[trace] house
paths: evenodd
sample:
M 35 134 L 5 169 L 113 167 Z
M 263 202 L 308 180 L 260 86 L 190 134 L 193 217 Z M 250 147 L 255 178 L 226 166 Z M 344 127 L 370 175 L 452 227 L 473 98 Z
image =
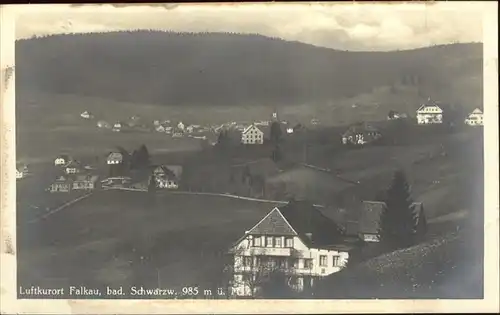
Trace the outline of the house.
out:
M 16 168 L 16 179 L 21 179 L 25 177 L 28 173 L 28 169 L 27 165 L 17 165 Z
M 372 143 L 382 138 L 382 136 L 378 129 L 366 123 L 357 124 L 350 126 L 346 132 L 342 136 L 342 143 L 346 145 L 348 144 L 355 145 L 362 145 Z
M 80 116 L 85 119 L 89 119 L 93 118 L 93 116 L 90 112 L 86 111 L 85 111 L 81 113 Z
M 50 185 L 48 190 L 52 193 L 59 192 L 70 192 L 72 187 L 72 179 L 69 177 L 63 176 L 59 176 L 55 181 L 55 182 Z
M 109 129 L 113 127 L 107 122 L 102 120 L 97 122 L 97 126 L 98 128 L 102 128 Z
M 469 114 L 465 120 L 465 124 L 469 125 L 470 126 L 482 126 L 483 124 L 483 113 L 481 109 L 480 108 L 476 108 Z
M 108 156 L 106 162 L 107 160 L 107 164 L 110 165 L 122 164 L 124 158 L 122 153 L 118 152 L 111 152 Z
M 112 131 L 116 132 L 120 132 L 123 126 L 124 125 L 120 122 L 117 122 L 113 125 L 112 130 Z
M 394 120 L 407 118 L 407 115 L 403 113 L 399 113 L 395 111 L 392 110 L 388 112 L 387 120 Z
M 192 133 L 194 130 L 194 126 L 190 125 L 191 126 L 186 127 L 186 132 L 188 133 Z
M 418 109 L 416 113 L 417 123 L 421 125 L 434 124 L 439 124 L 443 123 L 443 109 L 436 103 L 428 103 L 426 104 L 422 104 Z
M 234 258 L 233 274 L 231 286 L 233 293 L 237 296 L 250 296 L 255 294 L 260 290 L 259 286 L 269 274 L 275 271 L 282 271 L 286 276 L 286 282 L 293 289 L 300 292 L 306 290 L 314 285 L 314 280 L 339 271 L 345 266 L 349 258 L 349 251 L 355 247 L 356 243 L 345 237 L 339 227 L 310 203 L 302 200 L 298 201 L 292 200 L 288 204 L 274 208 L 254 226 L 243 235 L 231 248 L 229 252 Z
M 75 190 L 93 190 L 97 188 L 98 178 L 100 178 L 96 175 L 92 175 L 88 174 L 89 175 L 77 175 L 74 180 L 73 182 L 72 189 Z
M 288 134 L 292 134 L 294 132 L 294 128 L 287 128 L 286 131 Z
M 155 181 L 156 187 L 160 188 L 171 189 L 176 189 L 179 187 L 179 183 L 182 175 L 182 170 L 183 170 L 182 166 L 178 165 L 161 165 L 154 168 L 153 173 L 153 177 Z
M 71 162 L 71 158 L 67 155 L 60 155 L 55 159 L 54 164 L 57 166 L 63 166 L 69 164 Z
M 363 201 L 360 216 L 358 219 L 358 227 L 357 234 L 364 242 L 379 242 L 379 238 L 380 218 L 383 212 L 387 207 L 385 202 L 375 201 Z M 415 223 L 416 228 L 414 233 L 417 235 L 425 234 L 426 230 L 426 224 L 422 224 L 426 221 L 423 204 L 420 202 L 413 202 L 410 207 L 415 214 L 415 219 L 417 220 Z
M 155 127 L 155 130 L 158 132 L 165 132 L 165 127 L 161 125 L 159 125 Z
M 75 174 L 79 173 L 82 168 L 79 162 L 75 161 L 72 161 L 66 165 L 65 168 L 65 173 L 68 174 Z
M 172 131 L 172 137 L 175 138 L 179 138 L 184 136 L 184 132 L 183 129 L 175 128 Z
M 242 131 L 241 136 L 241 143 L 246 144 L 263 144 L 264 140 L 264 133 L 254 124 L 252 124 Z
M 177 125 L 177 128 L 182 131 L 184 131 L 185 126 L 182 122 L 181 120 Z

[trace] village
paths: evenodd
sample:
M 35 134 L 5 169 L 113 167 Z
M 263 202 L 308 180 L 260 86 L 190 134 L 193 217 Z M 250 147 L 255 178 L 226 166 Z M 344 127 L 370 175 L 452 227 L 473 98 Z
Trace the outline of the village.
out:
M 38 190 L 39 200 L 29 199 L 29 206 L 18 200 L 18 225 L 38 224 L 53 216 L 75 214 L 77 209 L 68 210 L 95 197 L 97 201 L 109 192 L 131 204 L 142 198 L 147 201 L 134 207 L 171 208 L 176 199 L 186 195 L 193 200 L 205 196 L 260 203 L 252 215 L 245 212 L 242 224 L 233 225 L 231 237 L 223 237 L 224 253 L 215 258 L 209 255 L 202 259 L 218 261 L 215 273 L 224 270 L 217 281 L 223 279 L 233 297 L 253 297 L 264 290 L 273 272 L 284 271 L 287 285 L 295 292 L 309 292 L 317 280 L 342 270 L 351 264 L 358 263 L 383 253 L 380 244 L 381 217 L 387 210 L 386 191 L 397 173 L 412 180 L 412 201 L 409 208 L 414 215 L 414 243 L 423 242 L 442 232 L 441 225 L 432 226 L 433 222 L 444 222 L 456 209 L 444 204 L 460 188 L 448 189 L 449 182 L 461 182 L 454 173 L 460 150 L 469 141 L 476 141 L 476 130 L 483 125 L 483 112 L 479 107 L 465 115 L 458 114 L 447 106 L 429 99 L 427 103 L 419 105 L 414 113 L 389 112 L 385 122 L 361 122 L 343 127 L 323 126 L 318 118 L 305 123 L 284 121 L 277 110 L 271 112 L 270 118 L 254 122 L 232 122 L 217 126 L 188 125 L 182 122 L 160 121 L 145 123 L 137 116 L 131 117 L 130 122 L 109 123 L 98 119 L 88 111 L 81 113 L 81 119 L 97 122 L 95 127 L 112 132 L 157 132 L 173 138 L 190 137 L 205 141 L 206 145 L 201 151 L 176 157 L 148 152 L 147 143 L 137 148 L 110 147 L 109 151 L 97 156 L 77 157 L 66 151 L 54 157 L 53 164 L 41 171 L 33 170 L 30 165 L 17 165 L 18 194 L 23 194 L 23 185 L 32 185 L 28 191 Z M 202 211 L 212 211 L 207 200 L 190 206 L 195 210 L 183 209 L 195 216 Z M 152 253 L 136 244 L 132 252 L 140 252 L 140 264 Z M 156 271 L 158 280 L 148 280 L 146 285 L 160 285 L 160 271 Z M 151 269 L 139 272 L 145 280 Z M 226 253 L 232 258 L 220 265 Z M 218 229 L 232 230 L 224 225 Z M 230 212 L 224 211 L 226 217 L 231 216 Z

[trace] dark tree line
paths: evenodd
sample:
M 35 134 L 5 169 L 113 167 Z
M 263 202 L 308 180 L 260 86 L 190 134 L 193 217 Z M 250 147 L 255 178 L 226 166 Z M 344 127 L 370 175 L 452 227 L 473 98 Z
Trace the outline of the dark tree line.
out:
M 388 85 L 402 80 L 401 76 L 410 63 L 428 78 L 426 84 L 432 94 L 434 87 L 453 80 L 482 74 L 482 66 L 474 62 L 474 56 L 483 57 L 480 44 L 456 45 L 430 48 L 409 52 L 387 52 L 381 53 L 363 52 L 355 53 L 323 48 L 256 35 L 219 33 L 215 34 L 197 34 L 149 31 L 120 32 L 51 36 L 35 39 L 18 41 L 16 45 L 16 85 L 20 88 L 33 87 L 45 92 L 94 96 L 131 102 L 184 105 L 195 104 L 238 106 L 244 99 L 246 103 L 267 103 L 272 102 L 298 104 L 310 101 L 313 94 L 316 101 L 324 101 L 362 94 L 382 85 Z M 464 57 L 464 66 L 457 69 L 442 61 L 451 54 Z M 421 78 L 409 77 L 403 79 L 407 84 L 422 85 Z M 443 54 L 434 54 L 439 48 Z M 189 54 L 194 58 L 184 58 Z

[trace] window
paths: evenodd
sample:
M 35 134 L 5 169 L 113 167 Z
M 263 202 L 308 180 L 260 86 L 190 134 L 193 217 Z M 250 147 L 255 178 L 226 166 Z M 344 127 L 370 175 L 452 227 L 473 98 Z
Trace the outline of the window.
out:
M 255 266 L 257 266 L 257 267 L 261 265 L 262 261 L 261 257 L 260 256 L 256 256 L 258 257 L 255 257 Z
M 332 265 L 333 267 L 337 267 L 338 266 L 340 261 L 340 257 L 338 256 L 332 256 Z
M 244 256 L 243 259 L 243 266 L 247 267 L 252 266 L 252 257 L 250 256 Z
M 293 248 L 293 238 L 287 238 L 285 242 L 286 242 L 286 247 L 289 248 Z
M 304 262 L 304 268 L 307 269 L 312 269 L 313 267 L 313 260 L 311 259 L 305 259 Z
M 266 240 L 266 246 L 269 247 L 273 247 L 273 239 L 275 238 L 271 237 L 267 237 Z
M 274 241 L 275 243 L 274 242 L 275 247 L 280 247 L 281 249 L 282 245 L 282 238 L 280 237 L 275 237 Z
M 293 266 L 293 268 L 299 268 L 299 259 L 292 259 L 291 262 L 291 266 Z
M 253 242 L 253 246 L 255 247 L 259 247 L 263 246 L 261 244 L 261 237 L 254 237 Z
M 320 266 L 324 267 L 327 266 L 327 256 L 325 255 L 320 255 Z

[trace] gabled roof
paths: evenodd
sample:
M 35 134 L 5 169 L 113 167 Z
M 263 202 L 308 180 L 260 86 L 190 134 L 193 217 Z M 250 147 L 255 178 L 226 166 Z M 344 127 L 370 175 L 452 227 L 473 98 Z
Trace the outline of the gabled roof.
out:
M 322 247 L 341 243 L 344 237 L 341 229 L 334 221 L 327 217 L 316 207 L 310 202 L 303 200 L 300 201 L 294 200 L 287 204 L 279 207 L 280 212 L 286 220 L 293 228 L 301 239 L 303 243 L 310 247 Z M 308 237 L 308 233 L 312 234 L 311 238 Z
M 112 152 L 108 155 L 107 159 L 123 159 L 123 154 L 119 152 Z
M 470 113 L 473 114 L 483 114 L 482 110 L 480 108 L 476 108 Z
M 287 235 L 294 236 L 298 235 L 298 234 L 283 215 L 279 208 L 276 207 L 272 210 L 260 221 L 251 229 L 249 230 L 248 234 L 261 235 Z
M 155 166 L 153 171 L 161 171 L 167 176 L 171 178 L 181 179 L 183 168 L 181 165 L 158 165 L 160 166 Z
M 420 111 L 427 107 L 436 107 L 442 110 L 443 110 L 443 105 L 441 104 L 437 105 L 439 104 L 433 103 L 429 103 L 425 104 L 422 104 L 417 110 L 418 113 Z
M 255 124 L 251 124 L 242 131 L 242 134 L 246 134 L 249 131 L 253 129 L 257 129 L 260 132 L 264 132 L 258 128 Z
M 380 217 L 386 206 L 385 202 L 373 201 L 363 201 L 362 206 L 362 212 L 360 217 L 359 226 L 359 232 L 362 233 L 373 234 L 377 234 L 378 232 Z

